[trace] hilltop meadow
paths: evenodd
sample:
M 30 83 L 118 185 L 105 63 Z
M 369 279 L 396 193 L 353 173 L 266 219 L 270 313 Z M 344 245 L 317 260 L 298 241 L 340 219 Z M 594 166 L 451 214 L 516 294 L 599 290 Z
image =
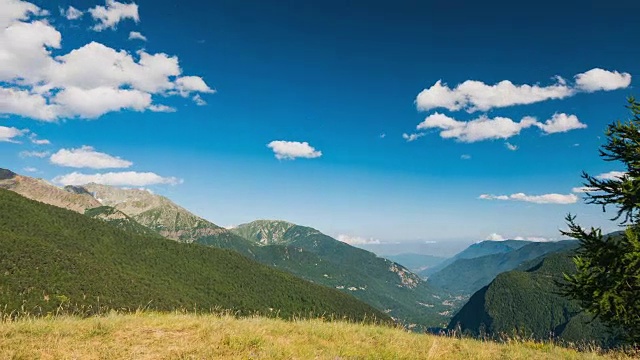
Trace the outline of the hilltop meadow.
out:
M 632 357 L 616 352 L 598 353 L 596 348 L 579 351 L 550 343 L 513 339 L 503 343 L 414 333 L 392 326 L 373 325 L 362 322 L 330 321 L 319 319 L 299 319 L 291 321 L 253 316 L 240 318 L 223 314 L 212 314 L 140 312 L 129 314 L 113 313 L 107 315 L 84 318 L 75 316 L 23 317 L 13 321 L 6 317 L 0 327 L 0 359 L 231 359 L 498 359 L 627 359 Z

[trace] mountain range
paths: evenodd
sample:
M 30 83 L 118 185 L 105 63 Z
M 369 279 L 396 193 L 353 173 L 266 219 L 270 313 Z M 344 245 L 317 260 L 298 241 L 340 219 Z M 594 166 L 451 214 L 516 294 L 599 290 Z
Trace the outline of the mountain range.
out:
M 566 240 L 555 242 L 537 242 L 518 244 L 523 246 L 512 246 L 513 242 L 502 247 L 494 242 L 485 242 L 477 244 L 476 248 L 480 247 L 500 250 L 500 252 L 482 256 L 472 257 L 472 253 L 467 251 L 464 257 L 460 257 L 428 278 L 430 284 L 456 294 L 468 296 L 474 293 L 491 282 L 497 276 L 501 273 L 512 270 L 529 261 L 537 259 L 546 254 L 562 251 L 577 247 L 578 241 Z M 482 254 L 488 251 L 479 251 L 474 254 Z
M 353 296 L 373 306 L 406 325 L 423 328 L 440 325 L 447 322 L 452 310 L 447 294 L 432 288 L 418 276 L 402 266 L 387 259 L 381 258 L 372 253 L 346 244 L 311 228 L 280 221 L 261 220 L 228 230 L 193 214 L 164 197 L 142 189 L 125 189 L 95 184 L 59 188 L 43 180 L 33 179 L 4 170 L 0 186 L 19 193 L 29 198 L 71 210 L 101 219 L 128 231 L 149 236 L 161 236 L 182 243 L 194 243 L 235 251 L 250 259 L 290 273 L 306 280 L 332 288 Z
M 205 311 L 227 310 L 246 315 L 257 313 L 288 318 L 331 316 L 361 321 L 376 319 L 386 321 L 390 318 L 382 312 L 344 293 L 305 281 L 287 273 L 257 263 L 235 252 L 197 244 L 182 244 L 157 236 L 149 236 L 127 231 L 101 220 L 91 218 L 75 212 L 28 199 L 5 189 L 0 189 L 0 296 L 1 312 L 7 314 L 47 315 L 62 310 L 78 314 L 104 313 L 110 309 L 122 311 L 135 311 L 139 309 Z

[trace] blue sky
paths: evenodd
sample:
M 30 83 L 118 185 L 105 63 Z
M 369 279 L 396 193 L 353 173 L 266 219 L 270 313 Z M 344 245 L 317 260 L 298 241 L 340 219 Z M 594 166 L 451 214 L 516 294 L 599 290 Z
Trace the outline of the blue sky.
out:
M 282 219 L 314 227 L 350 242 L 381 242 L 467 240 L 522 237 L 557 238 L 567 212 L 576 213 L 581 223 L 615 229 L 598 207 L 584 205 L 573 188 L 580 186 L 582 169 L 596 175 L 623 169 L 618 165 L 601 161 L 596 153 L 607 123 L 629 117 L 624 106 L 640 71 L 640 49 L 631 42 L 639 30 L 635 16 L 640 6 L 629 0 L 587 5 L 540 1 L 529 5 L 484 2 L 463 7 L 432 2 L 325 1 L 289 2 L 249 1 L 166 1 L 106 2 L 0 0 L 6 14 L 0 16 L 0 41 L 0 77 L 0 165 L 26 175 L 40 177 L 61 184 L 91 180 L 126 186 L 145 186 L 221 226 L 229 226 L 257 219 Z

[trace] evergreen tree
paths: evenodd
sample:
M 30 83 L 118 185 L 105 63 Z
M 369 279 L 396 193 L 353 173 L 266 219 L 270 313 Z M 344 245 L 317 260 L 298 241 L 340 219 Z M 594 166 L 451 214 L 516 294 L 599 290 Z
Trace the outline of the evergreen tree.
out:
M 602 205 L 603 212 L 608 205 L 618 209 L 612 221 L 621 221 L 620 225 L 626 230 L 611 236 L 603 236 L 600 229 L 594 228 L 587 230 L 575 223 L 575 216 L 567 215 L 569 230 L 561 232 L 579 240 L 580 244 L 574 259 L 577 270 L 575 275 L 565 275 L 566 282 L 562 286 L 564 294 L 579 301 L 582 307 L 599 318 L 612 329 L 620 330 L 623 338 L 631 343 L 640 344 L 640 151 L 640 103 L 631 96 L 628 107 L 632 114 L 632 118 L 624 123 L 619 121 L 609 125 L 606 134 L 607 140 L 600 150 L 600 156 L 606 161 L 623 163 L 627 172 L 614 177 L 604 178 L 593 177 L 583 171 L 584 184 L 587 188 L 586 203 Z

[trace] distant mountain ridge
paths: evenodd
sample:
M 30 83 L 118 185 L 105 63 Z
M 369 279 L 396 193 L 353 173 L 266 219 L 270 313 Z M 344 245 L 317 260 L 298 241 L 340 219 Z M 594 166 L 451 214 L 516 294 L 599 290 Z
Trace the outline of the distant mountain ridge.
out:
M 19 175 L 7 169 L 0 168 L 0 188 L 10 190 L 30 199 L 38 201 L 77 212 L 82 213 L 87 209 L 101 206 L 101 203 L 88 194 L 66 191 L 49 183 L 42 179 L 37 179 L 25 176 Z
M 511 251 L 503 252 L 471 258 L 460 258 L 439 271 L 431 275 L 428 280 L 430 284 L 454 293 L 464 295 L 470 295 L 487 285 L 502 272 L 513 270 L 525 263 L 549 253 L 564 251 L 577 247 L 577 241 L 566 240 L 557 242 L 532 242 L 520 247 L 511 247 Z
M 443 269 L 459 259 L 470 259 L 488 255 L 506 253 L 518 249 L 532 242 L 531 241 L 519 240 L 509 240 L 499 241 L 485 240 L 471 245 L 454 256 L 444 261 L 438 265 L 419 272 L 419 276 L 427 277 Z

